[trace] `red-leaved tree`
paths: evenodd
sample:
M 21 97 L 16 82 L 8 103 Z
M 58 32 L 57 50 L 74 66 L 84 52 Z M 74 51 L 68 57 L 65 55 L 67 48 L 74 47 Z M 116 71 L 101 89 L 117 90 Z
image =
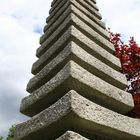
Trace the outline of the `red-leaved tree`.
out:
M 114 44 L 115 50 L 115 51 L 114 55 L 120 59 L 121 65 L 122 67 L 121 72 L 126 75 L 126 76 L 128 83 L 128 88 L 127 86 L 126 91 L 130 92 L 132 94 L 134 101 L 135 106 L 133 110 L 129 112 L 128 113 L 127 115 L 131 117 L 138 118 L 140 118 L 140 48 L 136 42 L 135 43 L 134 37 L 130 37 L 129 44 L 124 44 L 124 43 L 121 39 L 121 35 L 117 33 L 115 34 L 109 31 L 110 35 L 110 41 Z

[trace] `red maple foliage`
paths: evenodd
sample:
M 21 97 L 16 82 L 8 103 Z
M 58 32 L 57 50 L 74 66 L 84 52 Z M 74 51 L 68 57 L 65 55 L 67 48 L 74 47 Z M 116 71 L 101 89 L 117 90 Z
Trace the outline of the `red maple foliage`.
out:
M 130 37 L 129 44 L 124 44 L 124 43 L 121 39 L 121 35 L 117 33 L 113 34 L 115 33 L 110 32 L 110 30 L 109 29 L 110 37 L 110 41 L 114 44 L 115 50 L 115 51 L 114 55 L 120 59 L 121 64 L 122 68 L 121 72 L 125 74 L 128 82 L 128 88 L 127 86 L 126 91 L 130 92 L 132 94 L 134 101 L 135 106 L 133 110 L 129 112 L 128 113 L 127 115 L 131 117 L 138 118 L 140 118 L 140 48 L 136 42 L 135 43 L 134 37 Z

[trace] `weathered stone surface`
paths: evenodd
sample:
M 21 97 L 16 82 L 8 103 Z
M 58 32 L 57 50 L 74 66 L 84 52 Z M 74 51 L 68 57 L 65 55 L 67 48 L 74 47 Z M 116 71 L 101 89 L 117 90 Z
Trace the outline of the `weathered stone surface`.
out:
M 68 61 L 72 60 L 74 61 L 81 66 L 91 73 L 95 75 L 105 81 L 119 88 L 124 90 L 127 86 L 127 84 L 126 77 L 122 74 L 120 72 L 116 71 L 100 61 L 93 56 L 89 54 L 81 48 L 76 44 L 74 42 L 70 42 L 62 52 L 61 51 L 57 57 L 56 57 L 47 65 L 35 76 L 30 80 L 27 86 L 27 91 L 32 92 L 43 85 L 44 84 L 59 72 Z
M 71 4 L 78 8 L 80 11 L 92 20 L 97 24 L 103 28 L 105 29 L 105 25 L 102 21 L 98 19 L 86 9 L 80 5 L 77 1 L 71 0 L 67 0 L 65 4 L 61 8 L 55 15 L 54 17 L 53 15 L 53 19 L 52 17 L 46 26 L 45 25 L 44 31 L 45 33 L 47 29 L 51 27 L 50 26 L 54 23 L 55 23 L 55 20 L 56 22 L 58 18 L 62 15 L 65 10 L 67 10 L 68 6 Z
M 73 61 L 69 61 L 57 75 L 30 95 L 26 97 L 22 100 L 21 108 L 21 112 L 27 115 L 32 116 L 38 113 L 49 106 L 55 102 L 67 92 L 71 89 L 78 91 L 78 93 L 91 100 L 94 102 L 121 113 L 125 113 L 132 109 L 133 105 L 133 100 L 131 94 L 130 94 L 111 85 L 90 73 L 74 62 Z
M 45 33 L 41 36 L 40 40 L 40 44 L 42 44 L 44 42 L 47 37 L 48 36 L 54 32 L 57 28 L 57 26 L 58 28 L 61 24 L 67 17 L 70 13 L 71 12 L 72 12 L 70 4 L 65 11 L 60 15 L 62 16 L 59 16 L 57 20 L 54 21 L 51 25 L 51 27 L 48 23 L 46 26 Z M 50 26 L 49 27 L 49 28 L 46 27 Z
M 49 28 L 48 29 L 40 39 L 40 44 L 41 44 L 55 31 L 61 24 L 68 15 L 73 12 L 76 13 L 77 16 L 81 18 L 81 20 L 82 20 L 93 29 L 102 36 L 109 40 L 109 33 L 105 30 L 102 28 L 97 24 L 89 18 L 79 10 L 73 5 L 71 4 L 67 9 L 57 21 Z
M 67 131 L 66 133 L 57 139 L 55 140 L 90 140 L 76 133 L 71 131 Z
M 60 0 L 53 0 L 51 4 L 51 8 L 52 7 L 58 2 L 60 2 Z M 96 0 L 90 0 L 95 4 L 96 4 Z
M 88 136 L 91 140 L 94 134 L 102 135 L 102 136 L 118 140 L 139 140 L 140 138 L 140 132 L 139 134 L 140 126 L 140 121 L 139 119 L 135 119 L 124 116 L 105 108 L 98 105 L 92 102 L 81 96 L 74 91 L 69 91 L 68 93 L 57 102 L 53 105 L 47 109 L 46 109 L 26 122 L 18 125 L 16 127 L 15 136 L 15 140 L 39 140 L 39 139 L 43 140 L 48 139 L 55 139 L 66 131 L 69 130 L 75 131 L 79 133 L 81 133 L 86 136 L 86 132 L 88 132 Z
M 86 4 L 86 0 L 82 1 L 84 0 L 78 0 L 79 4 L 80 2 L 83 7 L 84 7 L 90 12 L 94 15 L 101 20 L 102 18 L 101 14 L 96 10 L 94 9 L 96 8 L 94 8 L 87 3 Z
M 57 139 L 55 140 L 90 140 L 77 133 L 72 131 L 68 131 Z M 102 136 L 98 136 L 95 134 L 95 135 L 92 134 L 92 140 L 112 140 L 112 139 L 109 138 L 106 138 Z M 114 140 L 114 139 L 113 140 Z
M 59 2 L 59 3 L 55 9 L 50 13 L 47 19 L 47 22 L 51 21 L 49 20 L 52 19 L 59 10 L 63 7 L 66 2 L 66 0 L 62 0 L 60 1 Z
M 71 13 L 64 21 L 56 30 L 51 36 L 47 38 L 45 42 L 43 42 L 39 48 L 37 50 L 37 56 L 41 56 L 45 51 L 46 50 L 46 46 L 48 47 L 55 43 L 56 39 L 57 41 L 58 39 L 69 26 L 73 25 L 89 38 L 109 52 L 112 53 L 114 52 L 114 47 L 112 43 L 108 40 L 106 39 L 96 32 L 90 27 L 77 17 L 75 14 Z
M 90 3 L 86 3 L 85 0 L 84 1 L 82 0 L 73 0 L 74 3 L 75 1 L 79 3 L 81 6 L 82 7 L 86 8 L 89 12 L 95 16 L 100 20 L 102 19 L 101 14 L 94 8 L 90 5 L 88 4 Z M 67 0 L 61 0 L 61 1 L 57 6 L 51 13 L 47 19 L 47 22 L 49 22 L 52 17 L 60 10 L 58 9 L 61 9 L 66 1 Z
M 93 1 L 89 0 L 85 0 L 85 2 L 86 2 L 90 5 L 95 9 L 98 11 L 99 11 L 99 8 L 98 7 Z
M 65 46 L 69 43 L 71 38 L 72 38 L 71 32 L 72 30 L 72 26 L 70 26 L 65 32 L 63 35 L 61 35 L 59 39 L 49 48 L 47 48 L 47 52 L 46 50 L 42 56 L 41 54 L 41 57 L 33 64 L 32 69 L 32 73 L 35 74 L 36 74 L 46 65 L 55 57 L 57 56 L 59 52 L 63 50 Z
M 60 51 L 62 51 L 65 46 L 71 41 L 73 41 L 81 47 L 90 54 L 92 55 L 109 66 L 113 68 L 118 71 L 120 71 L 121 67 L 119 59 L 117 58 L 113 55 L 108 52 L 93 41 L 87 37 L 77 29 L 73 26 L 70 26 L 60 38 L 45 52 L 44 53 L 33 65 L 32 69 L 32 73 L 35 74 L 37 73 L 46 65 L 55 57 L 57 56 Z
M 75 4 L 75 8 L 76 7 L 81 11 L 88 16 L 89 16 L 89 19 L 90 17 L 93 21 L 101 26 L 103 26 L 101 27 L 105 29 L 106 28 L 104 22 L 103 22 L 100 20 L 93 14 L 85 8 L 86 7 L 81 6 L 81 4 L 74 0 L 70 0 L 70 1 L 74 6 Z
M 40 58 L 33 64 L 32 73 L 36 75 L 28 82 L 27 89 L 31 94 L 23 99 L 19 111 L 28 116 L 33 117 L 29 120 L 16 126 L 14 140 L 65 140 L 120 140 L 140 140 L 140 120 L 127 117 L 124 114 L 133 109 L 134 105 L 133 99 L 131 94 L 123 91 L 127 83 L 126 82 L 125 76 L 120 73 L 120 68 L 121 66 L 119 60 L 113 55 L 114 51 L 114 46 L 109 39 L 109 35 L 105 29 L 105 25 L 101 20 L 101 16 L 95 0 L 54 0 L 52 3 L 52 7 L 50 11 L 50 16 L 46 19 L 47 24 L 44 29 L 44 34 L 40 39 L 41 46 L 38 48 L 36 54 Z
M 99 9 L 97 5 L 93 2 L 90 0 L 85 0 L 86 4 L 87 3 L 91 6 L 96 10 L 99 11 Z M 50 15 L 55 9 L 61 1 L 57 1 L 51 8 L 49 12 Z
M 98 44 L 109 52 L 111 53 L 114 52 L 114 47 L 112 43 L 107 39 L 103 37 L 98 33 L 86 24 L 84 23 L 86 22 L 84 22 L 78 18 L 75 14 L 71 14 L 72 21 L 73 21 L 75 26 L 88 37 Z

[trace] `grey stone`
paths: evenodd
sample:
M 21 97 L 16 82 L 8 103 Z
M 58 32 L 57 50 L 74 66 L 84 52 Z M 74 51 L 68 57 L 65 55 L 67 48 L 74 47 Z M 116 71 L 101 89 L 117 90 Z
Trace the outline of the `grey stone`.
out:
M 56 21 L 57 21 L 57 20 L 63 13 L 68 7 L 71 3 L 72 4 L 77 7 L 80 11 L 86 15 L 97 24 L 103 28 L 105 29 L 105 26 L 103 22 L 97 18 L 86 9 L 80 5 L 77 1 L 71 0 L 67 0 L 65 4 L 63 6 L 55 15 L 54 17 L 53 15 L 53 19 L 52 17 L 46 26 L 45 25 L 44 31 L 45 33 L 47 29 Z
M 100 15 L 99 11 L 95 10 L 95 7 L 94 7 L 90 5 L 88 5 L 90 4 L 85 1 L 87 0 L 82 1 L 84 0 L 78 0 L 78 2 L 82 4 L 85 8 L 98 18 L 101 20 L 102 18 L 101 13 Z
M 92 13 L 88 10 L 75 0 L 70 0 L 71 3 L 77 7 L 77 8 L 88 16 L 94 21 L 105 29 L 106 28 L 104 22 L 103 22 L 100 20 Z
M 69 91 L 68 93 L 57 102 L 55 104 L 41 112 L 30 120 L 16 126 L 15 136 L 15 140 L 37 140 L 42 139 L 40 140 L 51 139 L 55 139 L 66 131 L 71 129 L 76 132 L 81 133 L 81 132 L 86 135 L 86 132 L 88 132 L 88 138 L 89 136 L 92 140 L 92 137 L 95 133 L 102 136 L 115 139 L 118 140 L 139 140 L 140 138 L 140 132 L 139 134 L 140 126 L 140 120 L 138 119 L 129 118 L 129 117 L 122 115 L 119 114 L 94 103 L 81 96 L 77 93 L 74 91 Z
M 58 6 L 61 1 L 56 1 L 54 5 L 50 7 L 52 8 L 49 10 L 49 14 L 53 13 L 51 12 L 55 10 L 54 9 Z
M 99 8 L 98 7 L 93 1 L 89 0 L 85 0 L 85 2 L 86 2 L 90 5 L 95 9 L 98 11 L 99 11 Z
M 51 46 L 58 38 L 69 26 L 74 24 L 74 26 L 75 26 L 88 37 L 94 41 L 94 42 L 98 44 L 109 52 L 112 53 L 114 52 L 114 46 L 111 42 L 100 35 L 96 32 L 90 27 L 81 20 L 74 15 L 76 14 L 71 13 L 65 20 L 61 25 L 62 26 L 59 26 L 53 34 L 48 38 L 46 40 L 37 50 L 37 56 L 41 56 L 49 46 Z
M 52 17 L 48 23 L 47 18 L 46 20 L 47 24 L 44 28 L 44 32 L 46 32 L 47 29 L 50 28 L 50 27 L 53 23 L 57 21 L 57 19 L 64 13 L 62 12 L 66 12 L 65 11 L 68 7 L 70 3 L 69 0 L 63 5 L 63 6 L 55 15 L 54 17 L 53 15 L 53 19 Z
M 102 28 L 97 24 L 89 18 L 79 10 L 73 5 L 71 4 L 67 9 L 57 21 L 49 28 L 48 29 L 40 39 L 40 44 L 41 44 L 54 32 L 57 28 L 58 27 L 59 27 L 65 18 L 72 12 L 77 13 L 75 14 L 79 17 L 87 24 L 98 33 L 102 36 L 103 36 L 107 39 L 109 40 L 109 33 L 105 30 Z
M 76 15 L 75 17 L 75 14 L 71 14 L 72 18 L 71 16 L 73 22 L 74 22 L 76 27 L 79 28 L 80 31 L 84 33 L 87 37 L 91 38 L 94 42 L 98 44 L 109 52 L 111 53 L 114 52 L 115 48 L 114 50 L 114 45 L 107 39 L 103 37 L 98 33 L 82 21 L 80 20 L 79 19 Z
M 78 91 L 78 93 L 91 100 L 101 105 L 116 111 L 117 112 L 122 113 L 122 114 L 127 112 L 133 108 L 134 104 L 133 105 L 133 100 L 131 94 L 117 88 L 104 81 L 90 73 L 74 62 L 73 61 L 69 61 L 63 68 L 60 72 L 49 81 L 45 84 L 35 91 L 30 95 L 26 97 L 22 100 L 21 109 L 20 107 L 21 112 L 27 115 L 32 116 L 38 113 L 52 104 L 65 94 L 71 89 Z
M 117 58 L 113 55 L 108 52 L 93 41 L 87 37 L 77 29 L 73 26 L 70 26 L 68 30 L 66 30 L 64 34 L 61 36 L 59 38 L 49 49 L 45 52 L 44 53 L 33 65 L 32 69 L 32 73 L 35 74 L 39 72 L 45 65 L 49 63 L 52 58 L 56 57 L 59 52 L 63 50 L 63 49 L 70 41 L 71 40 L 75 42 L 86 51 L 90 54 L 92 55 L 106 64 L 111 67 L 118 71 L 122 68 L 121 67 L 119 59 Z
M 97 5 L 93 2 L 90 0 L 85 0 L 85 2 L 86 2 L 90 5 L 96 10 L 99 11 L 99 9 Z M 51 14 L 59 4 L 61 1 L 57 1 L 52 7 L 49 12 L 49 14 Z
M 57 26 L 58 28 L 61 24 L 67 17 L 70 13 L 71 12 L 72 12 L 70 4 L 67 9 L 62 13 L 60 17 L 57 17 L 59 18 L 55 21 L 54 22 L 50 27 L 46 29 L 44 34 L 41 36 L 40 40 L 40 44 L 42 44 L 45 40 L 48 36 L 49 38 L 49 35 L 53 33 L 57 28 Z
M 76 44 L 74 42 L 70 42 L 65 48 L 65 49 L 61 51 L 57 57 L 56 57 L 47 65 L 38 73 L 30 80 L 27 86 L 27 91 L 32 92 L 41 86 L 49 80 L 59 72 L 68 61 L 72 60 L 87 70 L 91 73 L 95 75 L 105 81 L 119 88 L 124 90 L 127 86 L 127 84 L 126 77 L 122 74 L 117 71 L 116 71 L 97 59 L 93 56 L 89 54 L 81 48 Z
M 67 131 L 66 133 L 61 136 L 57 139 L 55 140 L 90 140 L 88 139 L 85 137 L 84 137 L 81 135 L 75 132 L 71 131 Z M 92 140 L 113 140 L 115 139 L 106 138 L 102 136 L 97 135 L 99 136 L 95 135 L 97 134 L 93 135 L 92 133 Z
M 49 15 L 47 19 L 47 22 L 51 21 L 49 20 L 52 19 L 59 10 L 63 7 L 66 2 L 66 0 L 61 0 L 57 6 L 55 8 Z
M 86 8 L 89 12 L 95 16 L 100 20 L 102 19 L 101 14 L 94 8 L 92 8 L 94 7 L 88 4 L 90 3 L 86 3 L 85 0 L 73 0 L 74 3 L 75 1 L 78 2 L 81 6 L 82 7 Z M 47 18 L 47 22 L 49 22 L 49 21 L 59 10 L 59 8 L 60 10 L 62 6 L 63 8 L 63 6 L 66 1 L 67 0 L 61 0 L 61 1 L 57 6 L 56 8 L 55 6 L 55 8 L 51 13 L 49 17 Z
M 53 0 L 51 3 L 51 7 L 53 7 L 56 3 L 62 1 L 60 0 Z
M 59 39 L 49 48 L 47 48 L 47 52 L 46 50 L 42 56 L 41 54 L 41 57 L 33 64 L 32 68 L 32 72 L 33 74 L 37 74 L 42 68 L 43 67 L 47 64 L 64 48 L 67 43 L 68 45 L 70 38 L 71 40 L 71 29 L 72 31 L 71 25 L 64 33 L 64 34 L 59 37 L 61 38 L 57 38 Z
M 46 50 L 48 48 L 53 44 L 54 44 L 56 40 L 58 40 L 61 35 L 68 29 L 66 28 L 69 28 L 71 20 L 71 13 L 61 24 L 53 33 L 54 34 L 50 34 L 52 35 L 46 39 L 45 42 L 43 42 L 39 48 L 37 50 L 36 55 L 40 57 Z
M 55 140 L 90 140 L 76 133 L 71 131 L 67 131 L 66 133 L 57 139 Z
M 51 8 L 52 7 L 58 2 L 60 2 L 60 0 L 53 0 L 51 4 Z M 93 2 L 96 4 L 96 0 L 90 0 Z
M 108 32 L 105 29 L 105 25 L 101 20 L 101 16 L 95 0 L 54 0 L 52 3 L 52 7 L 50 11 L 50 16 L 46 19 L 47 24 L 44 29 L 44 34 L 40 39 L 41 46 L 38 48 L 36 54 L 40 58 L 33 64 L 32 73 L 36 75 L 28 82 L 27 89 L 31 94 L 21 100 L 20 112 L 32 118 L 23 123 L 16 125 L 14 136 L 14 140 L 65 140 L 120 140 L 140 140 L 140 120 L 128 117 L 124 115 L 134 108 L 134 102 L 131 94 L 123 90 L 127 84 L 125 76 L 119 72 L 121 65 L 119 59 L 114 56 L 114 46 L 110 41 Z

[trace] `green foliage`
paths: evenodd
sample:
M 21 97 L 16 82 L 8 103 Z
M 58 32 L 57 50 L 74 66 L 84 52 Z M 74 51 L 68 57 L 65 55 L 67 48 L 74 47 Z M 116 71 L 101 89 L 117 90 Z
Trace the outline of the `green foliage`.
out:
M 6 140 L 13 140 L 15 128 L 15 126 L 12 126 L 9 130 L 9 132 Z
M 13 140 L 15 128 L 14 124 L 9 130 L 8 135 L 6 139 L 7 140 Z M 3 140 L 3 137 L 0 136 L 0 140 Z

